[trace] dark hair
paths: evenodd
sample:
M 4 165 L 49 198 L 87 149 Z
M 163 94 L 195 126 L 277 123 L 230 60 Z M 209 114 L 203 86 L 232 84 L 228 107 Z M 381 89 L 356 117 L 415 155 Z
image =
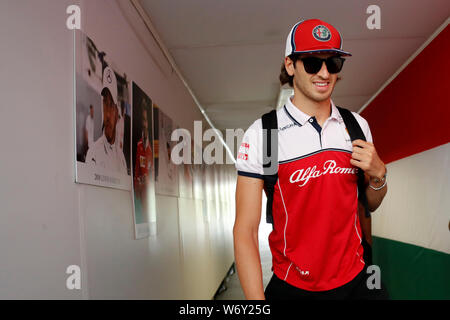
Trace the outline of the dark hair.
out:
M 284 62 L 283 62 L 281 67 L 281 71 L 279 77 L 279 78 L 281 85 L 283 85 L 287 83 L 289 83 L 290 86 L 293 87 L 293 79 L 294 77 L 289 75 L 286 70 Z M 300 57 L 300 55 L 292 54 L 288 56 L 293 62 L 294 63 L 294 67 L 295 69 L 296 62 Z
M 294 77 L 289 75 L 286 70 L 284 62 L 282 64 L 280 73 L 279 78 L 281 85 L 283 85 L 287 83 L 291 86 L 289 87 L 293 87 L 293 79 Z M 296 67 L 296 61 L 300 59 L 301 55 L 297 54 L 290 54 L 292 55 L 288 56 L 293 62 L 294 68 Z M 338 74 L 337 81 L 341 80 L 341 78 Z

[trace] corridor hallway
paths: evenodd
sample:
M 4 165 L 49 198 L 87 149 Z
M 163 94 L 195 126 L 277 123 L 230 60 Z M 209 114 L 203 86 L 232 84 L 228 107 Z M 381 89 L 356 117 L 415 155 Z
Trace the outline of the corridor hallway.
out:
M 252 141 L 241 144 L 245 132 L 259 117 L 272 110 L 287 110 L 294 89 L 278 80 L 293 38 L 287 38 L 293 26 L 303 19 L 315 18 L 330 22 L 340 32 L 342 49 L 349 52 L 331 96 L 333 104 L 346 108 L 367 122 L 377 154 L 387 169 L 387 195 L 372 216 L 373 263 L 378 267 L 392 299 L 450 299 L 450 196 L 450 103 L 449 98 L 450 2 L 446 0 L 349 0 L 343 1 L 267 0 L 0 0 L 1 65 L 0 142 L 0 300 L 209 300 L 224 300 L 244 298 L 237 273 L 226 276 L 235 261 L 233 235 L 238 157 L 262 155 Z M 316 152 L 326 141 L 347 143 L 344 156 L 351 155 L 351 142 L 337 113 L 321 129 L 309 114 L 294 106 L 278 133 L 308 131 L 315 140 L 295 138 L 291 146 L 282 145 L 280 156 L 305 146 Z M 272 258 L 267 239 L 272 225 L 266 224 L 263 209 L 259 237 L 264 286 L 271 280 Z M 308 39 L 325 42 L 331 31 L 320 24 L 308 31 Z M 318 91 L 325 90 L 326 80 L 318 84 L 313 75 L 308 78 Z M 326 135 L 331 123 L 340 124 L 341 132 Z M 319 63 L 327 70 L 342 59 Z M 313 69 L 318 60 L 308 60 Z M 247 170 L 255 177 L 257 170 Z M 309 166 L 294 169 L 306 171 Z

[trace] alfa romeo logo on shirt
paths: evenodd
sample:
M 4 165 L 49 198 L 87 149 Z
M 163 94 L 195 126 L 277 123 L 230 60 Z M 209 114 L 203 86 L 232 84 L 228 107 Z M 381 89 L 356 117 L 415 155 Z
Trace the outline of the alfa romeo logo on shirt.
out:
M 327 160 L 323 165 L 323 171 L 319 168 L 317 171 L 317 166 L 309 167 L 305 169 L 299 169 L 293 172 L 290 177 L 289 180 L 290 183 L 301 183 L 297 186 L 302 187 L 307 184 L 310 179 L 319 177 L 328 174 L 357 174 L 359 168 L 353 167 L 338 167 L 335 160 Z
M 316 40 L 323 41 L 327 41 L 331 39 L 331 33 L 328 28 L 322 25 L 317 25 L 313 30 L 313 35 Z

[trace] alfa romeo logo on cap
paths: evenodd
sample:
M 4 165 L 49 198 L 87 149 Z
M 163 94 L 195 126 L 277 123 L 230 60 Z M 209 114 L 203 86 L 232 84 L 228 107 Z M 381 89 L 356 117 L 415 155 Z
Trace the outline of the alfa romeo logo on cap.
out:
M 328 28 L 323 25 L 317 25 L 313 30 L 313 35 L 316 40 L 323 41 L 329 41 L 331 38 L 331 33 Z

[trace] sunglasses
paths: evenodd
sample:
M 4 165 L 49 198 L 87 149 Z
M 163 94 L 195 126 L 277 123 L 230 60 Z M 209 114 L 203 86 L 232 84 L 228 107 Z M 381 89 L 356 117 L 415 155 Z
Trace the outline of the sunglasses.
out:
M 314 74 L 319 72 L 322 68 L 323 62 L 325 62 L 327 69 L 329 73 L 334 74 L 340 72 L 343 66 L 345 59 L 337 56 L 333 56 L 326 59 L 315 57 L 305 57 L 300 59 L 303 63 L 305 71 L 310 74 Z

